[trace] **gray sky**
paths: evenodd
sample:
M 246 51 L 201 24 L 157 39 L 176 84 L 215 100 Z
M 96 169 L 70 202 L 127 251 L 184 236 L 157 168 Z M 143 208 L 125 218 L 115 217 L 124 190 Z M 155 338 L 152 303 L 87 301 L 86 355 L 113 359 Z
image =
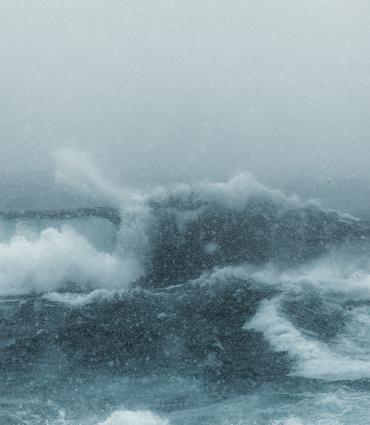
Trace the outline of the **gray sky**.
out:
M 34 177 L 52 167 L 51 153 L 64 147 L 87 152 L 102 171 L 113 179 L 131 183 L 205 178 L 224 179 L 242 171 L 252 172 L 262 179 L 292 175 L 329 177 L 333 176 L 370 177 L 370 2 L 366 0 L 252 0 L 248 1 L 236 0 L 0 0 L 0 176 L 7 182 L 15 173 Z

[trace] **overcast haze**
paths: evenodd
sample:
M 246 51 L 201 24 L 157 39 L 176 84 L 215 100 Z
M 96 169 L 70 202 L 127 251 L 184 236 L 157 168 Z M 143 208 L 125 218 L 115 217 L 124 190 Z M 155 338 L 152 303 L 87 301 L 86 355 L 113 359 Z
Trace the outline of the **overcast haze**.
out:
M 250 171 L 261 179 L 290 176 L 351 177 L 369 177 L 370 149 L 370 3 L 366 0 L 347 1 L 339 0 L 282 1 L 270 0 L 233 1 L 187 0 L 126 1 L 110 0 L 0 0 L 0 105 L 1 177 L 8 182 L 15 173 L 39 175 L 52 168 L 51 153 L 63 147 L 89 153 L 97 165 L 113 179 L 130 183 L 206 178 L 225 179 L 241 171 Z

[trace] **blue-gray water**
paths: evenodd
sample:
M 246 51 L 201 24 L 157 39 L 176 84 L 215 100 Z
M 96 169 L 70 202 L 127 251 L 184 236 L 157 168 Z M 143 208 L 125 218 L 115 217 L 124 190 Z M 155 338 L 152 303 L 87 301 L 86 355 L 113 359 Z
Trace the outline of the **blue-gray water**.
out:
M 8 211 L 0 215 L 0 424 L 126 425 L 229 425 L 256 424 L 260 425 L 365 424 L 370 413 L 370 221 L 323 209 L 314 202 L 304 203 L 264 187 L 249 176 L 242 175 L 225 184 L 202 183 L 155 190 L 139 196 L 110 189 L 103 205 L 96 208 L 31 211 Z

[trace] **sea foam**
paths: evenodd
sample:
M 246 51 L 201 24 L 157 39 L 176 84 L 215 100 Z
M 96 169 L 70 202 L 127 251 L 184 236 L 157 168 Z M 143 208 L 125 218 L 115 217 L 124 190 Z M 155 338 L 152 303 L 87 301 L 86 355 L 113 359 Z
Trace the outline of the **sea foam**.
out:
M 98 424 L 101 425 L 170 425 L 166 419 L 162 419 L 149 411 L 134 411 L 122 410 L 113 413 L 109 418 Z

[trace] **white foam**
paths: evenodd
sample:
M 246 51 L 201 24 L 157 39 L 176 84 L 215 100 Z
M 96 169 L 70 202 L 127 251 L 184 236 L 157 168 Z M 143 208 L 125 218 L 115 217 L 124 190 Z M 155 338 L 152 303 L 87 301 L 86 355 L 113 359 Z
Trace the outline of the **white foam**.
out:
M 71 307 L 80 307 L 94 302 L 107 300 L 111 300 L 115 294 L 119 294 L 119 292 L 110 290 L 102 289 L 96 289 L 91 292 L 86 294 L 74 293 L 63 293 L 55 292 L 44 294 L 43 298 L 53 302 L 64 304 Z
M 151 224 L 151 211 L 147 203 L 149 195 L 145 195 L 137 191 L 131 190 L 124 186 L 118 187 L 104 177 L 94 165 L 86 154 L 69 150 L 61 150 L 54 154 L 55 162 L 56 166 L 55 177 L 56 182 L 67 186 L 78 192 L 82 192 L 91 197 L 93 201 L 98 202 L 105 206 L 113 206 L 119 210 L 121 218 L 121 223 L 116 241 L 115 252 L 118 257 L 129 259 L 133 263 L 137 263 L 137 268 L 141 268 L 141 265 L 146 261 L 147 253 L 149 246 L 149 227 Z
M 303 422 L 303 420 L 299 418 L 291 416 L 288 418 L 287 418 L 280 420 L 273 420 L 271 424 L 272 425 L 308 425 L 307 422 Z
M 290 416 L 286 418 L 277 420 L 273 420 L 270 425 L 341 425 L 342 423 L 339 418 L 334 415 L 333 417 L 327 416 L 329 415 L 324 415 L 324 417 L 319 419 L 313 419 L 301 418 L 294 416 Z
M 326 295 L 337 294 L 349 299 L 362 300 L 370 298 L 370 260 L 359 255 L 354 257 L 338 250 L 337 249 L 318 259 L 302 266 L 294 270 L 289 270 L 281 272 L 271 271 L 270 282 L 277 281 L 291 287 L 294 285 L 297 288 L 310 286 L 321 293 Z M 265 274 L 266 279 L 268 274 Z
M 246 173 L 242 173 L 226 182 L 212 182 L 207 180 L 191 184 L 183 184 L 174 186 L 169 192 L 163 191 L 157 191 L 155 196 L 162 198 L 172 194 L 185 198 L 191 196 L 192 199 L 197 198 L 201 201 L 209 200 L 236 210 L 245 208 L 251 197 L 256 196 L 260 196 L 273 200 L 278 203 L 294 205 L 298 206 L 300 201 L 295 197 L 286 197 L 281 191 L 269 189 L 259 182 L 256 179 L 252 174 Z
M 310 288 L 325 297 L 337 296 L 345 300 L 361 300 L 370 299 L 370 259 L 366 258 L 363 254 L 356 257 L 347 254 L 340 249 L 335 249 L 320 258 L 306 263 L 296 268 L 284 269 L 273 263 L 266 264 L 261 267 L 253 267 L 249 265 L 240 266 L 233 269 L 254 280 L 265 283 L 285 292 L 300 292 L 305 289 Z M 226 271 L 228 268 L 220 269 L 220 272 Z
M 250 321 L 245 324 L 244 329 L 249 330 L 254 330 L 262 333 L 276 352 L 287 352 L 296 365 L 291 375 L 296 375 L 311 378 L 316 378 L 334 380 L 350 380 L 370 377 L 370 352 L 365 356 L 358 357 L 354 352 L 350 355 L 341 354 L 341 341 L 338 341 L 338 347 L 332 347 L 306 334 L 293 326 L 291 322 L 279 313 L 278 309 L 281 297 L 270 300 L 266 300 L 262 302 L 256 314 Z
M 113 413 L 109 418 L 104 421 L 99 423 L 99 425 L 169 425 L 168 421 L 159 417 L 148 411 L 135 411 L 122 410 Z
M 76 283 L 90 289 L 103 288 L 113 289 L 120 288 L 128 288 L 133 281 L 140 275 L 141 271 L 140 267 L 133 258 L 124 258 L 100 251 L 93 247 L 88 241 L 69 226 L 65 226 L 60 230 L 50 228 L 43 230 L 39 235 L 30 233 L 22 234 L 17 233 L 9 242 L 0 243 L 0 294 L 4 295 L 13 294 L 20 294 L 34 292 L 48 292 L 57 290 L 67 283 Z

